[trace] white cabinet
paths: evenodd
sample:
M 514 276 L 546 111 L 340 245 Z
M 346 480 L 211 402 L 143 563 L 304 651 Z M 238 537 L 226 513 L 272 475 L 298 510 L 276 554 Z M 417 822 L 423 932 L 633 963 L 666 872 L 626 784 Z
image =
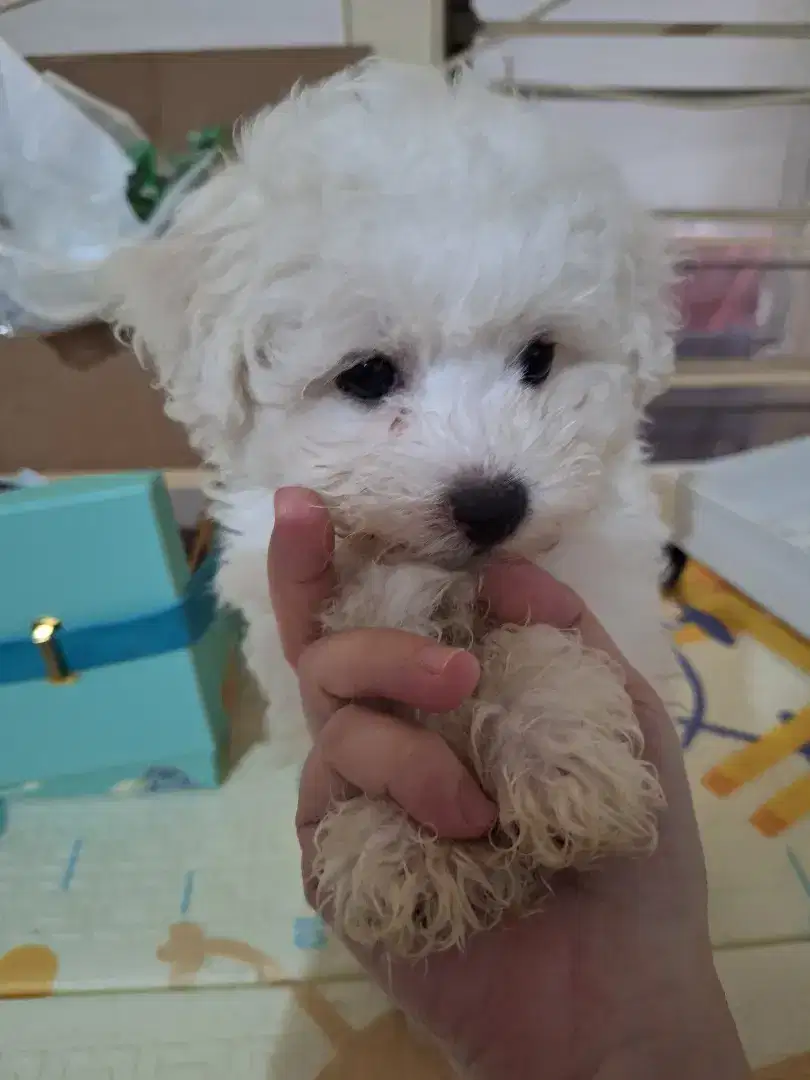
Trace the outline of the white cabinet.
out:
M 33 0 L 29 4 L 0 16 L 0 34 L 17 50 L 28 55 L 211 49 L 216 48 L 321 46 L 351 44 L 366 45 L 384 56 L 420 62 L 440 62 L 443 56 L 444 22 L 444 0 Z
M 691 111 L 631 104 L 571 103 L 549 104 L 549 111 L 588 140 L 604 146 L 611 156 L 623 163 L 627 176 L 643 198 L 660 206 L 691 207 L 729 205 L 754 207 L 778 204 L 782 196 L 787 145 L 799 136 L 810 148 L 810 106 L 770 107 L 766 110 Z M 810 41 L 765 41 L 753 39 L 526 37 L 509 40 L 480 57 L 479 66 L 495 78 L 503 77 L 505 61 L 510 64 L 515 81 L 573 84 L 594 87 L 797 87 L 810 85 Z M 747 20 L 798 21 L 810 18 L 808 0 L 572 0 L 550 16 L 550 20 L 743 21 Z M 476 0 L 476 10 L 482 19 L 515 20 L 532 8 L 532 0 Z
M 543 104 L 551 119 L 603 150 L 621 166 L 631 185 L 650 207 L 692 212 L 693 221 L 672 224 L 675 233 L 692 230 L 726 245 L 703 250 L 700 260 L 706 274 L 690 279 L 685 333 L 680 340 L 677 390 L 656 403 L 652 441 L 660 457 L 695 457 L 736 450 L 810 431 L 810 317 L 806 316 L 810 287 L 808 231 L 800 224 L 776 225 L 774 209 L 807 211 L 810 152 L 810 104 L 714 109 L 687 109 L 651 104 L 548 100 Z M 526 33 L 512 36 L 480 55 L 475 64 L 494 80 L 510 79 L 524 88 L 541 83 L 632 92 L 647 89 L 810 88 L 810 41 L 736 37 L 548 36 Z M 809 0 L 571 0 L 548 16 L 550 22 L 629 20 L 663 23 L 714 22 L 806 22 L 810 17 Z M 534 0 L 475 0 L 477 15 L 505 32 L 532 8 Z M 717 296 L 717 259 L 730 265 Z M 716 304 L 704 328 L 701 312 L 710 293 Z M 773 269 L 799 257 L 804 270 Z
M 38 0 L 0 16 L 0 34 L 17 50 L 27 55 L 99 52 L 127 52 L 242 47 L 270 47 L 336 45 L 344 43 L 345 0 Z

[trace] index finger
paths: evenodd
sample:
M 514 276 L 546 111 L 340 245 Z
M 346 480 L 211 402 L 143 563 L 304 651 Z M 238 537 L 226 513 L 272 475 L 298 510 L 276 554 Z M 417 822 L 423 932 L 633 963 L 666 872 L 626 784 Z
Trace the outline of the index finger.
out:
M 294 668 L 302 652 L 318 635 L 318 614 L 334 590 L 336 579 L 332 562 L 335 539 L 328 511 L 317 494 L 306 488 L 280 488 L 275 494 L 275 522 L 268 553 L 268 573 L 270 594 L 285 657 Z

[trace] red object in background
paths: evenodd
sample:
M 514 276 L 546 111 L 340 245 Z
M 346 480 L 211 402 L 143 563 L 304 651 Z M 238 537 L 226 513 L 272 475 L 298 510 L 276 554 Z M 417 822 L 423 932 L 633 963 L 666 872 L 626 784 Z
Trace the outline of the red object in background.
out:
M 767 257 L 770 252 L 761 245 L 732 245 L 724 246 L 712 244 L 701 247 L 697 244 L 687 256 L 697 261 L 704 260 L 709 264 L 706 269 L 692 268 L 675 288 L 676 301 L 679 307 L 684 331 L 694 333 L 722 333 L 726 331 L 755 330 L 757 325 L 756 317 L 760 305 L 762 281 L 762 272 L 754 266 L 743 268 L 736 266 L 724 267 L 716 265 L 726 260 L 733 263 L 754 262 L 758 258 Z

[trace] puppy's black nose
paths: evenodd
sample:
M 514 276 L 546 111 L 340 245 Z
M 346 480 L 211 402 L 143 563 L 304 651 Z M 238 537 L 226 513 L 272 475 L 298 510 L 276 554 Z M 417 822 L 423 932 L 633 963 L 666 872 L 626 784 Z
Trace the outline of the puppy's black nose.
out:
M 524 483 L 509 474 L 490 478 L 477 478 L 461 481 L 449 491 L 448 500 L 453 519 L 467 539 L 477 549 L 483 551 L 493 547 L 509 538 L 516 531 L 527 516 L 529 509 L 529 493 Z

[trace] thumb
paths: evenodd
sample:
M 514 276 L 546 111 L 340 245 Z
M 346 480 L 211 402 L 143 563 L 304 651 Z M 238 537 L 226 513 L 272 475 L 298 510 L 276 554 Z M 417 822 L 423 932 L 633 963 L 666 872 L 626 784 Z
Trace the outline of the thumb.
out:
M 481 596 L 489 605 L 492 615 L 501 622 L 520 625 L 541 624 L 577 634 L 585 646 L 603 653 L 611 659 L 624 676 L 625 687 L 634 704 L 638 721 L 644 735 L 648 758 L 656 765 L 666 788 L 687 790 L 681 750 L 675 727 L 657 693 L 643 677 L 630 665 L 608 633 L 576 592 L 556 579 L 546 571 L 522 560 L 495 562 L 485 571 L 481 583 Z
M 526 561 L 496 561 L 485 571 L 481 583 L 481 595 L 498 621 L 517 625 L 538 624 L 550 626 L 564 632 L 576 633 L 586 647 L 604 653 L 623 674 L 626 690 L 635 703 L 640 721 L 645 727 L 645 717 L 659 712 L 666 716 L 666 711 L 656 692 L 624 656 L 609 634 L 577 593 L 544 570 Z
M 316 493 L 302 488 L 281 488 L 275 494 L 275 522 L 268 553 L 268 574 L 271 599 L 286 659 L 295 668 L 302 652 L 318 635 L 318 614 L 335 587 L 335 574 L 332 562 L 334 547 L 334 534 L 327 509 Z
M 630 666 L 603 627 L 574 590 L 560 582 L 546 571 L 526 561 L 495 561 L 484 573 L 481 584 L 481 595 L 498 621 L 513 624 L 544 624 L 563 631 L 577 632 L 587 647 L 604 652 L 620 666 L 628 677 L 640 678 Z

